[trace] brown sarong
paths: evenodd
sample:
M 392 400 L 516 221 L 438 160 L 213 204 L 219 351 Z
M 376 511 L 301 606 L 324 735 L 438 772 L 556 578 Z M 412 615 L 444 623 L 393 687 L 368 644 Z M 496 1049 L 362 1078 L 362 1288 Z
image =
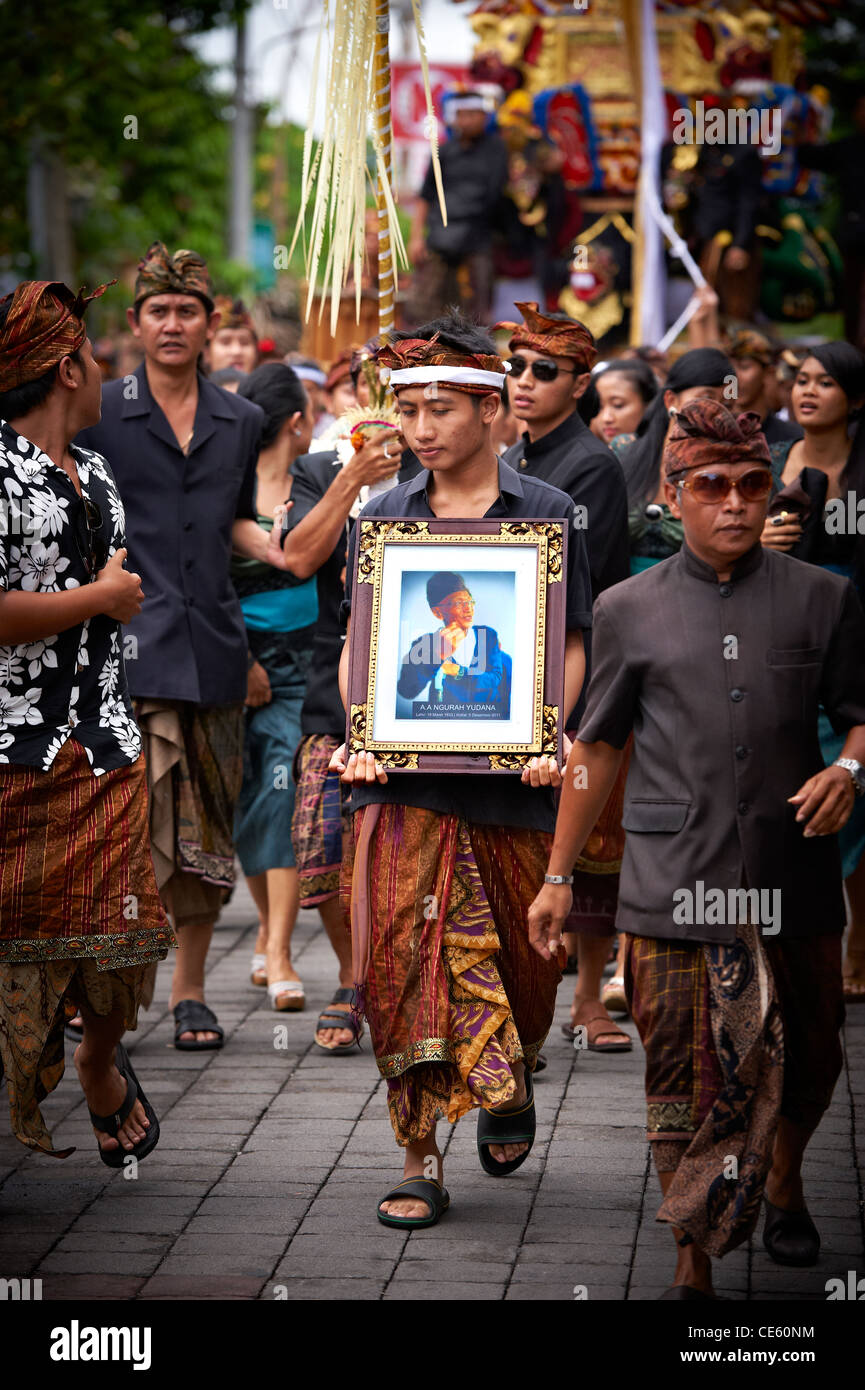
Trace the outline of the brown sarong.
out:
M 756 1223 L 780 1113 L 812 1130 L 829 1103 L 842 1064 L 838 1031 L 843 1015 L 839 936 L 783 941 L 764 940 L 755 926 L 740 926 L 734 945 L 710 945 L 628 936 L 625 978 L 631 1010 L 646 1052 L 647 1131 L 659 1171 L 674 1171 L 676 1175 L 656 1218 L 682 1228 L 708 1255 L 722 1255 L 746 1239 Z
M 144 759 L 95 777 L 83 748 L 71 738 L 64 743 L 47 773 L 23 766 L 4 766 L 0 782 L 0 1060 L 8 1088 L 13 1132 L 27 1146 L 63 1158 L 73 1150 L 55 1151 L 38 1106 L 58 1083 L 64 1072 L 63 1032 L 66 1014 L 84 1004 L 100 1016 L 121 1008 L 126 1029 L 134 1029 L 149 963 L 164 958 L 175 942 L 157 893 L 149 849 L 146 778 Z
M 388 1083 L 388 1104 L 397 1142 L 403 1146 L 427 1134 L 440 1114 L 452 1123 L 474 1107 L 494 1108 L 509 1101 L 516 1091 L 512 1066 L 523 1059 L 531 1070 L 552 1022 L 560 964 L 543 960 L 528 943 L 526 913 L 543 882 L 552 837 L 539 831 L 472 824 L 428 810 L 389 804 L 365 807 L 354 814 L 354 837 L 343 864 L 341 889 L 352 916 L 357 986 L 363 993 L 378 1068 Z M 362 980 L 367 950 L 370 969 Z
M 233 833 L 234 807 L 242 785 L 243 707 L 239 705 L 205 707 L 187 703 L 144 700 L 135 703 L 136 716 L 142 733 L 150 796 L 150 831 L 153 862 L 159 892 L 176 928 L 214 922 L 235 880 Z
M 3 766 L 0 786 L 0 961 L 29 962 L 93 957 L 102 971 L 162 959 L 174 941 L 156 890 L 148 840 L 146 775 L 143 758 L 95 777 L 83 747 L 70 738 L 60 748 L 48 772 L 21 765 Z
M 328 771 L 330 761 L 341 741 L 331 735 L 307 736 L 301 741 L 295 759 L 296 794 L 292 830 L 292 839 L 298 872 L 300 904 L 305 907 L 316 906 L 338 896 L 344 843 L 351 835 L 351 822 L 347 807 L 347 796 L 336 773 Z

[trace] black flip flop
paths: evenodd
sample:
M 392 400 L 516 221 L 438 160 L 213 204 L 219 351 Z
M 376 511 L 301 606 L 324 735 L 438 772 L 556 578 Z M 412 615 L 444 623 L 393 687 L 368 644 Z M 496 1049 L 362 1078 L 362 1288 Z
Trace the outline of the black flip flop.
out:
M 482 1167 L 489 1174 L 496 1177 L 506 1176 L 521 1166 L 529 1156 L 536 1134 L 536 1119 L 532 1075 L 527 1066 L 525 1070 L 526 1102 L 520 1109 L 502 1113 L 484 1109 L 479 1112 L 477 1127 L 477 1147 Z M 489 1147 L 515 1143 L 527 1143 L 529 1147 L 516 1159 L 500 1162 L 493 1160 L 488 1151 Z
M 377 1212 L 379 1221 L 386 1225 L 406 1229 L 431 1227 L 436 1224 L 449 1207 L 450 1201 L 448 1192 L 439 1182 L 430 1178 L 416 1177 L 404 1180 L 378 1201 Z M 429 1217 L 411 1218 L 392 1216 L 381 1211 L 381 1203 L 408 1197 L 415 1198 L 426 1203 L 430 1210 Z
M 130 1156 L 142 1161 L 155 1147 L 160 1138 L 160 1127 L 155 1111 L 142 1090 L 127 1053 L 122 1044 L 118 1043 L 115 1056 L 115 1065 L 127 1082 L 126 1096 L 117 1112 L 110 1116 L 98 1116 L 90 1109 L 90 1119 L 95 1128 L 115 1139 L 138 1099 L 143 1106 L 149 1125 L 144 1138 L 130 1150 L 126 1150 L 118 1141 L 117 1149 L 106 1151 L 100 1145 L 99 1154 L 102 1162 L 114 1170 L 123 1167 L 125 1159 Z
M 202 1002 L 194 1000 L 182 1000 L 172 1009 L 175 1021 L 174 1047 L 179 1050 L 212 1050 L 222 1048 L 224 1041 L 224 1031 L 219 1025 L 215 1014 Z M 214 1032 L 219 1035 L 217 1041 L 180 1041 L 181 1035 L 186 1032 L 201 1032 L 203 1031 Z

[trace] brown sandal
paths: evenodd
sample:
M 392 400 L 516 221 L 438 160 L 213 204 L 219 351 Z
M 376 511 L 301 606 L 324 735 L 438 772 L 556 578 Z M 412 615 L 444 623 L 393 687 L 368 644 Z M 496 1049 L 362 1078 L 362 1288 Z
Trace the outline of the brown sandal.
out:
M 604 1006 L 598 1001 L 588 1001 L 580 1005 L 573 1023 L 569 1025 L 562 1024 L 562 1032 L 574 1042 L 578 1037 L 577 1029 L 585 1029 L 586 1049 L 603 1053 L 622 1052 L 631 1051 L 633 1046 L 631 1038 L 610 1019 Z M 611 1037 L 619 1040 L 601 1043 L 596 1040 L 601 1037 Z

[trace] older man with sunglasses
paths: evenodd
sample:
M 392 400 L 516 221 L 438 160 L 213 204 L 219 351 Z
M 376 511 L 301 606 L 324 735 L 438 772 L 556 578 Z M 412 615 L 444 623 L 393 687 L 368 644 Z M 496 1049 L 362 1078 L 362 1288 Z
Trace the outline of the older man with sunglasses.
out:
M 598 355 L 592 334 L 582 323 L 563 314 L 542 312 L 534 302 L 516 303 L 524 322 L 496 325 L 511 330 L 508 396 L 514 415 L 526 428 L 521 438 L 503 457 L 511 467 L 535 476 L 569 494 L 575 505 L 575 525 L 580 525 L 587 543 L 593 601 L 607 588 L 629 577 L 630 565 L 626 485 L 620 463 L 610 449 L 582 422 L 576 406 L 587 386 Z M 631 1039 L 611 1019 L 601 998 L 601 984 L 613 937 L 622 843 L 619 821 L 622 784 L 617 785 L 580 862 L 573 866 L 573 908 L 568 926 L 568 952 L 577 956 L 579 972 L 569 1024 L 562 1031 L 575 1040 L 578 1028 L 592 1052 L 630 1051 Z M 585 696 L 568 718 L 567 729 L 572 733 L 578 726 Z M 591 633 L 585 635 L 587 673 L 591 664 Z
M 718 402 L 700 399 L 679 411 L 665 451 L 666 501 L 685 529 L 681 552 L 603 595 L 595 605 L 594 671 L 584 716 L 566 771 L 549 874 L 567 874 L 617 773 L 622 748 L 634 732 L 623 819 L 626 833 L 617 925 L 628 934 L 626 979 L 631 1008 L 645 1047 L 648 1132 L 664 1198 L 658 1218 L 671 1224 L 679 1251 L 673 1286 L 661 1297 L 680 1300 L 712 1297 L 711 1261 L 747 1239 L 766 1196 L 765 1246 L 776 1263 L 806 1266 L 816 1262 L 821 1241 L 804 1202 L 800 1165 L 807 1145 L 830 1101 L 842 1062 L 838 1032 L 842 1019 L 841 940 L 845 919 L 837 836 L 865 782 L 865 617 L 848 580 L 760 546 L 771 483 L 768 451 L 757 414 L 734 417 Z M 569 906 L 567 891 L 547 883 L 529 911 L 530 938 L 543 958 L 556 951 Z M 816 730 L 820 705 L 845 741 L 839 764 L 824 768 Z

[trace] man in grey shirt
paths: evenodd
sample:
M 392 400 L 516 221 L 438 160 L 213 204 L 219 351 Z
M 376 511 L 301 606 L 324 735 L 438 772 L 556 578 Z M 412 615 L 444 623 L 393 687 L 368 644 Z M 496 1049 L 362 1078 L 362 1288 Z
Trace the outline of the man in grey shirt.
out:
M 685 528 L 681 552 L 600 595 L 594 610 L 593 672 L 587 706 L 567 768 L 547 882 L 529 912 L 530 938 L 542 957 L 556 951 L 571 898 L 565 880 L 612 785 L 628 735 L 635 734 L 622 822 L 626 831 L 617 927 L 629 934 L 626 979 L 631 1008 L 645 1047 L 648 1131 L 664 1197 L 658 1218 L 671 1223 L 679 1249 L 671 1300 L 713 1297 L 710 1255 L 722 1255 L 748 1237 L 766 1189 L 765 1245 L 779 1264 L 814 1264 L 820 1239 L 805 1206 L 800 1176 L 804 1150 L 829 1102 L 842 1064 L 838 1032 L 843 1016 L 840 951 L 845 916 L 836 836 L 865 781 L 865 618 L 849 581 L 759 545 L 771 484 L 768 450 L 756 414 L 735 418 L 718 402 L 698 399 L 681 410 L 665 450 L 666 500 Z M 820 705 L 846 740 L 839 765 L 823 766 L 816 732 Z

